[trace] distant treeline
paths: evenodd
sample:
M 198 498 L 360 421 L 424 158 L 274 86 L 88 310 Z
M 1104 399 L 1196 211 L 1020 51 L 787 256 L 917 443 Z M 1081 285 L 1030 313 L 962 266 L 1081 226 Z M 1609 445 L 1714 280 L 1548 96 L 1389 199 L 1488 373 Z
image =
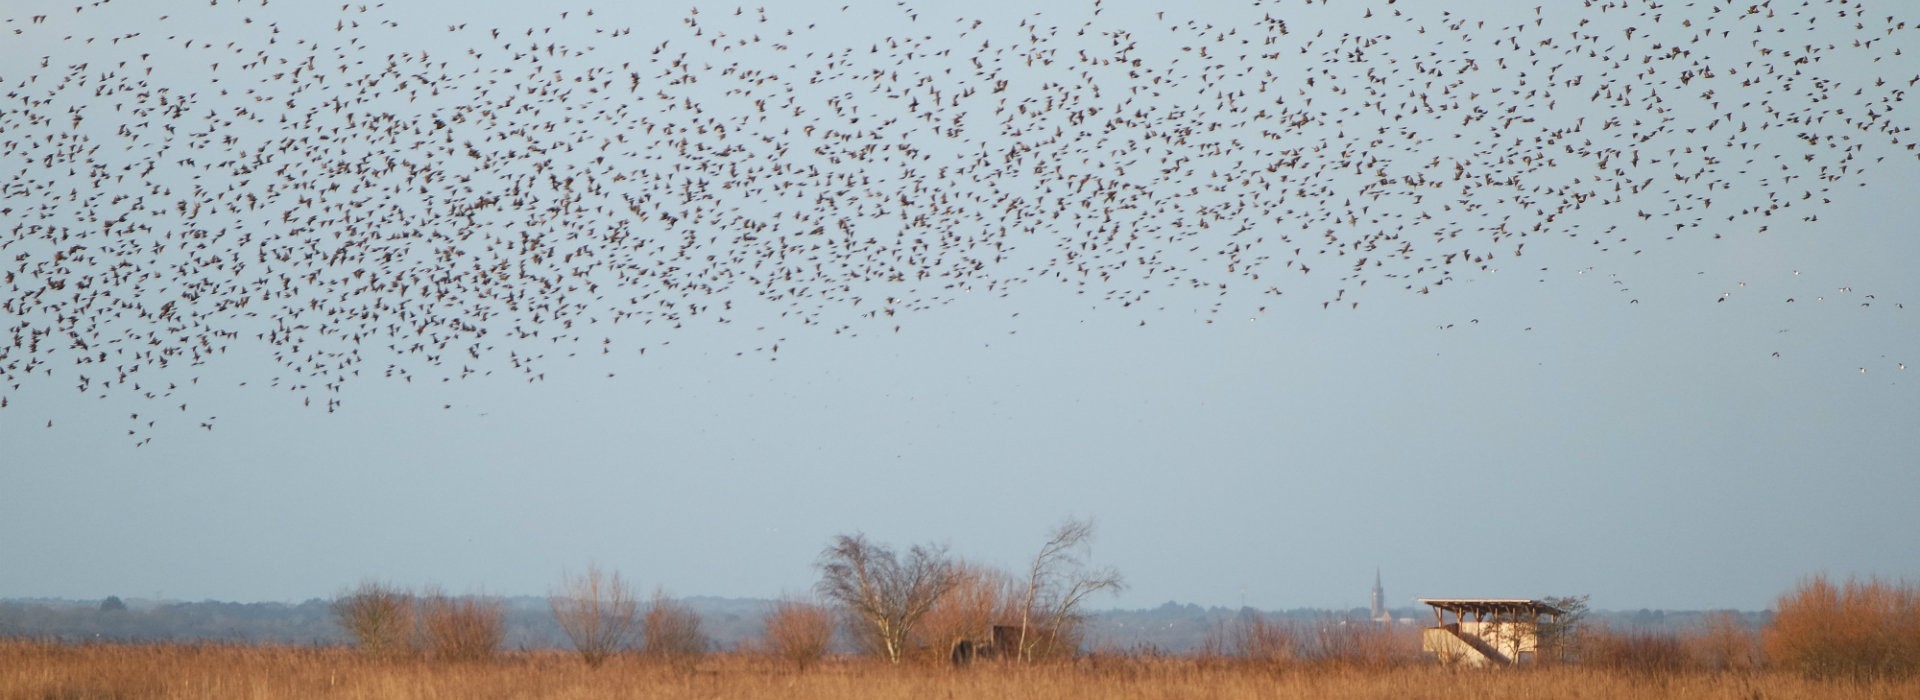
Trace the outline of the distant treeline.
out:
M 168 602 L 113 598 L 106 600 L 0 599 L 0 636 L 70 642 L 204 642 L 338 646 L 352 643 L 333 611 L 333 601 L 317 598 L 301 603 Z M 1152 651 L 1181 654 L 1201 648 L 1211 634 L 1236 618 L 1257 613 L 1269 618 L 1307 624 L 1366 620 L 1365 608 L 1342 610 L 1303 608 L 1280 611 L 1257 611 L 1251 608 L 1206 607 L 1169 602 L 1152 609 L 1091 611 L 1085 645 L 1089 650 Z M 759 638 L 764 632 L 764 615 L 776 605 L 774 600 L 691 597 L 682 600 L 700 615 L 703 629 L 719 649 L 730 650 Z M 506 597 L 506 649 L 570 649 L 545 597 Z M 1698 627 L 1711 611 L 1594 611 L 1586 618 L 1617 630 L 1675 632 Z M 1421 626 L 1432 624 L 1428 608 L 1393 608 L 1394 617 Z M 1772 612 L 1739 612 L 1740 619 L 1756 630 L 1771 622 Z

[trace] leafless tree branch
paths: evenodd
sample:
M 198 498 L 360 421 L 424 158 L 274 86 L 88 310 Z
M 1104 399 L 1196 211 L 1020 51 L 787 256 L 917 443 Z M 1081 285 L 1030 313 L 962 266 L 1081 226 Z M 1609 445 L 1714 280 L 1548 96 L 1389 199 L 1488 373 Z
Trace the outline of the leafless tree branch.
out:
M 549 602 L 557 622 L 589 667 L 597 667 L 627 646 L 639 617 L 639 601 L 633 590 L 617 572 L 602 571 L 598 566 L 589 566 L 582 575 L 565 577 L 560 589 L 550 595 Z
M 859 534 L 838 536 L 822 554 L 819 565 L 823 576 L 817 590 L 824 598 L 841 606 L 855 625 L 855 637 L 873 646 L 872 650 L 896 664 L 904 660 L 917 623 L 954 584 L 953 569 L 943 546 L 914 546 L 903 560 L 887 546 L 872 542 Z

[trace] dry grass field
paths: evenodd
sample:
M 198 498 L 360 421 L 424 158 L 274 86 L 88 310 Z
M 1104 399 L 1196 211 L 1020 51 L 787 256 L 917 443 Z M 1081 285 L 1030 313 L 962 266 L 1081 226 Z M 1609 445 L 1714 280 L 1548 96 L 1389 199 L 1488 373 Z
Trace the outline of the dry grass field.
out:
M 1423 664 L 1370 668 L 1322 664 L 1279 666 L 1172 659 L 1092 657 L 1069 664 L 1017 667 L 986 665 L 965 669 L 910 665 L 895 667 L 871 660 L 833 660 L 799 673 L 764 656 L 712 655 L 688 672 L 632 655 L 617 656 L 598 668 L 588 668 L 577 655 L 558 652 L 506 653 L 484 663 L 372 659 L 351 649 L 196 645 L 74 645 L 0 641 L 0 700 L 166 699 L 289 700 L 301 699 L 430 700 L 656 698 L 818 698 L 824 700 L 922 700 L 932 698 L 1045 698 L 1103 700 L 1205 698 L 1209 699 L 1478 698 L 1639 698 L 1824 700 L 1920 698 L 1920 678 L 1866 681 L 1816 680 L 1790 672 L 1703 672 L 1651 673 L 1563 667 L 1498 670 L 1450 670 Z
M 771 632 L 754 653 L 706 654 L 654 643 L 589 664 L 590 655 L 561 651 L 500 652 L 499 607 L 430 596 L 420 618 L 401 616 L 418 627 L 398 626 L 391 644 L 365 644 L 362 648 L 193 644 L 84 644 L 0 639 L 0 700 L 293 700 L 308 699 L 391 700 L 581 700 L 605 698 L 762 698 L 844 700 L 1015 698 L 1074 700 L 1186 699 L 1245 700 L 1636 698 L 1703 700 L 1907 700 L 1920 697 L 1920 586 L 1871 579 L 1837 582 L 1815 575 L 1780 599 L 1775 619 L 1763 630 L 1748 629 L 1733 615 L 1713 616 L 1699 629 L 1680 634 L 1583 628 L 1567 638 L 1559 661 L 1501 669 L 1445 668 L 1421 652 L 1413 632 L 1362 626 L 1291 627 L 1250 618 L 1189 656 L 1102 653 L 1031 665 L 988 660 L 960 669 L 942 662 L 944 655 L 918 655 L 896 666 L 877 657 L 817 657 L 831 633 L 831 615 L 817 605 L 784 605 L 768 621 Z M 808 644 L 788 644 L 787 628 L 809 628 Z M 668 627 L 647 623 L 648 636 L 674 639 Z M 681 631 L 698 637 L 696 624 Z

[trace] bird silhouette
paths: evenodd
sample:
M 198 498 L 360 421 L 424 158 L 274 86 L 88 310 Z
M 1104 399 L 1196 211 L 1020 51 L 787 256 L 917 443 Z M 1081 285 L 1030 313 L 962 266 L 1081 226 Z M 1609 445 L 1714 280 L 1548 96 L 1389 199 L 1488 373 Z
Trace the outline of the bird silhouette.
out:
M 900 327 L 915 314 L 977 294 L 1007 297 L 1030 285 L 1057 284 L 1099 305 L 1144 314 L 1187 303 L 1205 317 L 1282 303 L 1359 313 L 1363 294 L 1436 294 L 1532 252 L 1605 257 L 1671 250 L 1676 239 L 1729 241 L 1791 215 L 1811 225 L 1844 183 L 1868 184 L 1883 161 L 1917 157 L 1905 95 L 1920 79 L 1906 46 L 1920 26 L 1846 2 L 1666 5 L 1599 0 L 1513 15 L 1388 2 L 1261 7 L 1203 17 L 1166 9 L 1130 17 L 1089 9 L 945 20 L 909 3 L 841 8 L 876 28 L 853 41 L 764 8 L 688 13 L 643 45 L 631 26 L 583 7 L 555 8 L 539 27 L 454 16 L 417 28 L 386 6 L 343 5 L 318 24 L 230 3 L 159 15 L 132 31 L 95 35 L 67 13 L 4 18 L 16 37 L 48 52 L 0 69 L 0 184 L 7 343 L 0 345 L 0 377 L 11 389 L 52 376 L 88 394 L 179 401 L 206 368 L 240 355 L 269 357 L 283 373 L 263 382 L 336 410 L 342 387 L 364 375 L 461 379 L 505 369 L 539 382 L 546 362 L 584 347 L 626 351 L 607 326 L 638 323 L 658 343 L 689 326 L 771 316 L 837 335 Z M 750 342 L 770 359 L 791 339 Z

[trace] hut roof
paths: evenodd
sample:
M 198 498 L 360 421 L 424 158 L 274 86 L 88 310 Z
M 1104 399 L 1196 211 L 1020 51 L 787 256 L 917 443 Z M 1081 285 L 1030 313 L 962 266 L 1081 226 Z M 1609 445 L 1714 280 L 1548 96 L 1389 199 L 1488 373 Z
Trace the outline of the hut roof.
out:
M 1459 614 L 1492 615 L 1506 614 L 1559 615 L 1566 612 L 1546 602 L 1529 599 L 1454 598 L 1422 598 L 1418 600 L 1436 609 Z

